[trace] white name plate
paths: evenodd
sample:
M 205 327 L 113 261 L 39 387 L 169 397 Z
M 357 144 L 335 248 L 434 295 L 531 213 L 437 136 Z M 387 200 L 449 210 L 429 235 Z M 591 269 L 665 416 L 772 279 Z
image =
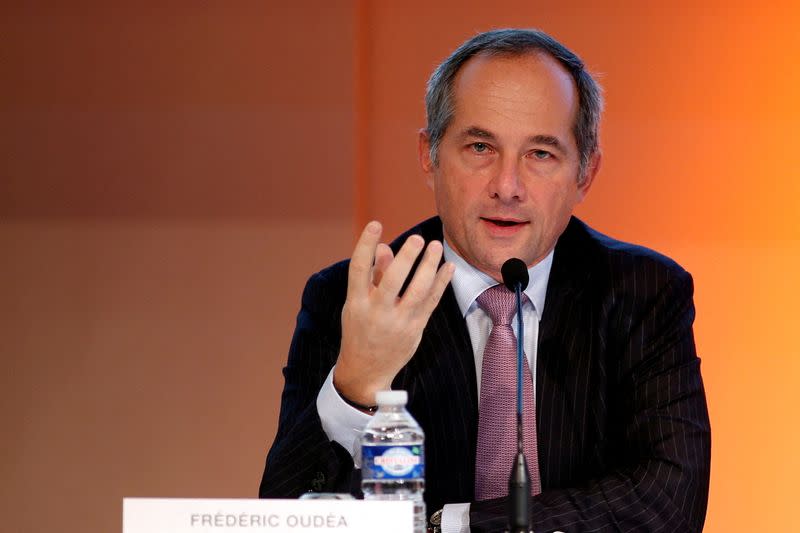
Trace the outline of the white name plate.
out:
M 123 498 L 123 533 L 255 533 L 259 532 L 280 533 L 309 532 L 386 533 L 411 533 L 413 529 L 412 502 L 406 501 L 316 500 L 205 499 L 141 498 Z

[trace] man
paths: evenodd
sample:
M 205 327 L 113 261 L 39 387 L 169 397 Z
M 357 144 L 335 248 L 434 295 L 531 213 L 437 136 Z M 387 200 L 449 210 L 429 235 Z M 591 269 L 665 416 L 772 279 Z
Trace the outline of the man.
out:
M 524 305 L 525 353 L 528 360 L 525 442 L 534 489 L 529 503 L 535 531 L 701 531 L 707 503 L 711 434 L 693 334 L 692 277 L 673 261 L 649 250 L 615 241 L 594 231 L 570 215 L 589 191 L 600 164 L 597 134 L 601 104 L 599 88 L 578 57 L 544 33 L 528 30 L 499 30 L 478 35 L 461 46 L 432 74 L 426 99 L 428 124 L 419 136 L 419 157 L 436 200 L 438 216 L 414 227 L 389 246 L 380 243 L 381 227 L 376 221 L 367 225 L 350 259 L 315 274 L 307 283 L 286 369 L 279 428 L 259 490 L 262 497 L 295 497 L 307 491 L 358 491 L 359 480 L 357 442 L 377 390 L 399 388 L 409 391 L 409 409 L 426 432 L 426 502 L 429 513 L 445 506 L 445 520 L 480 531 L 501 531 L 506 523 L 505 481 L 511 468 L 491 464 L 515 442 L 513 427 L 492 428 L 504 409 L 497 409 L 498 394 L 512 411 L 514 384 L 497 378 L 495 320 L 482 294 L 500 294 L 501 265 L 512 256 L 524 260 L 531 278 Z

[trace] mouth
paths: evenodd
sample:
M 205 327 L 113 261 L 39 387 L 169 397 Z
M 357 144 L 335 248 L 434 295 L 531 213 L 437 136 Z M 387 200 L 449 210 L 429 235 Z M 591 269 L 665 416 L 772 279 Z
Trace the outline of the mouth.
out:
M 493 226 L 500 228 L 511 228 L 524 225 L 529 224 L 529 221 L 511 219 L 503 218 L 495 218 L 481 217 L 481 220 Z

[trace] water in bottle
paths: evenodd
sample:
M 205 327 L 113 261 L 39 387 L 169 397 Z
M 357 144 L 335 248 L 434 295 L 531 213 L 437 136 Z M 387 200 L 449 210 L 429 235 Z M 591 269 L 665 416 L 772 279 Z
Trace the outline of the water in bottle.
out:
M 381 391 L 376 394 L 376 403 L 380 406 L 365 428 L 361 439 L 362 461 L 362 489 L 366 500 L 413 500 L 414 518 L 414 533 L 424 533 L 426 529 L 426 519 L 425 504 L 423 500 L 424 484 L 424 434 L 419 425 L 405 408 L 407 401 L 407 391 Z

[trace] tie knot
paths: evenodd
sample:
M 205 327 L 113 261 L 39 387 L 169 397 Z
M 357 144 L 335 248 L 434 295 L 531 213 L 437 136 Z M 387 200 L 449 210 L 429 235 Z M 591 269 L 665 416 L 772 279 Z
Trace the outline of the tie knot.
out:
M 494 326 L 505 325 L 510 325 L 515 311 L 515 293 L 510 291 L 505 285 L 500 284 L 491 287 L 478 296 L 477 303 L 490 317 Z M 522 302 L 524 303 L 527 299 L 526 293 L 522 293 Z

